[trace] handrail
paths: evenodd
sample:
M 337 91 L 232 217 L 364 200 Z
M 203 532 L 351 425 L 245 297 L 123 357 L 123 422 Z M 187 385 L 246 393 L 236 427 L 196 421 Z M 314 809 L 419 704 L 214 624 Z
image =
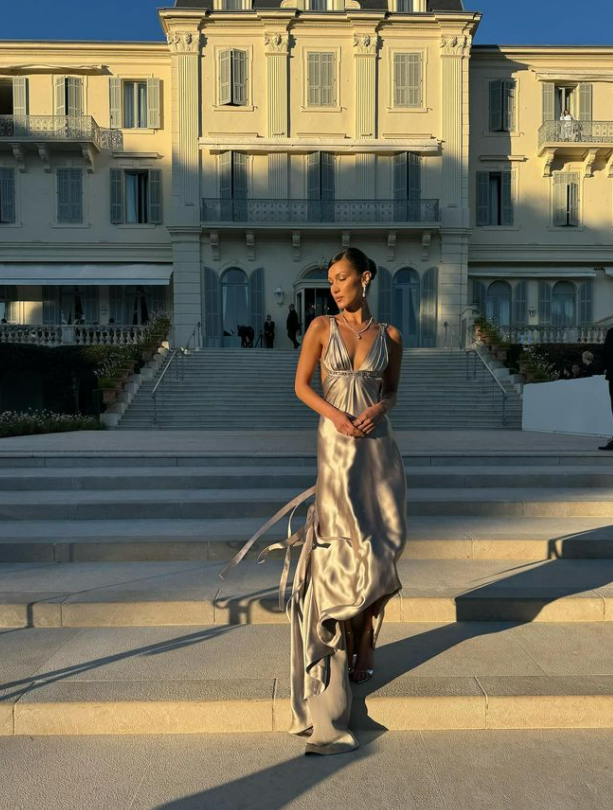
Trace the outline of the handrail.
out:
M 154 387 L 151 394 L 154 408 L 153 423 L 157 425 L 157 395 L 158 389 L 175 360 L 179 356 L 183 358 L 189 351 L 191 342 L 195 337 L 197 332 L 201 326 L 200 320 L 192 331 L 185 347 L 179 347 L 173 350 L 168 361 Z M 183 380 L 184 369 L 182 364 L 181 369 L 181 377 Z
M 445 347 L 447 343 L 447 329 L 451 332 L 453 339 L 454 337 L 458 347 L 463 351 L 465 347 L 462 344 L 459 338 L 456 334 L 452 326 L 448 322 L 444 322 L 443 325 L 446 331 L 445 338 Z M 453 350 L 453 344 L 452 346 L 452 352 Z
M 502 425 L 506 426 L 506 403 L 508 399 L 508 393 L 487 362 L 478 349 L 478 344 L 475 344 L 474 348 L 471 350 L 474 354 L 481 362 L 500 389 L 500 392 L 502 396 Z M 475 377 L 476 375 L 476 369 L 475 371 Z

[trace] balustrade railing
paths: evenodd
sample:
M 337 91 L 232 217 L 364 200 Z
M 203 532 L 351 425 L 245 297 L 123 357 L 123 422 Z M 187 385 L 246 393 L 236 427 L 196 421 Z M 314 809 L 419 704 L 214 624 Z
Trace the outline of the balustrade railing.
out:
M 100 128 L 92 116 L 18 115 L 0 115 L 0 139 L 5 139 L 58 140 L 92 141 L 98 148 L 101 148 Z
M 546 343 L 604 343 L 607 330 L 606 326 L 591 325 L 569 326 L 537 325 L 533 326 L 501 326 L 497 327 L 506 341 L 513 343 L 531 344 Z
M 282 223 L 329 223 L 333 222 L 352 223 L 387 223 L 396 222 L 419 223 L 435 223 L 439 221 L 439 203 L 438 199 L 406 200 L 347 200 L 343 199 L 329 200 L 285 199 L 235 199 L 203 198 L 201 202 L 201 222 Z
M 14 343 L 53 347 L 65 345 L 114 345 L 125 346 L 139 343 L 145 326 L 111 324 L 107 325 L 24 325 L 0 324 L 0 343 Z
M 613 143 L 613 121 L 597 121 L 558 120 L 544 122 L 539 129 L 539 147 L 548 142 L 568 142 Z

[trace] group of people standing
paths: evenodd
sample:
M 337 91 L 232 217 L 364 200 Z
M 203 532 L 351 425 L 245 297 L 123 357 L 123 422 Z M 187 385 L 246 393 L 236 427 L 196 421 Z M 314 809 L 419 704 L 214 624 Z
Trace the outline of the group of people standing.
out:
M 286 320 L 286 328 L 287 334 L 295 350 L 301 345 L 296 338 L 302 327 L 298 313 L 295 308 L 294 304 L 289 304 L 288 308 L 289 310 Z M 264 323 L 263 331 L 264 335 L 265 348 L 274 348 L 275 332 L 275 323 L 269 313 Z M 315 316 L 315 308 L 312 303 L 307 309 L 306 318 L 306 329 Z

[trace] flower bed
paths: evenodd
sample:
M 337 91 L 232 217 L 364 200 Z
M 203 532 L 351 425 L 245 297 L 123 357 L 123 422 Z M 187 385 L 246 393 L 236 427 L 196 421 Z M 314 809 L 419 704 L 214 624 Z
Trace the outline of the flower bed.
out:
M 46 410 L 36 411 L 29 410 L 24 412 L 8 411 L 0 412 L 0 438 L 6 437 L 81 430 L 102 430 L 106 428 L 97 419 L 79 414 L 61 414 Z

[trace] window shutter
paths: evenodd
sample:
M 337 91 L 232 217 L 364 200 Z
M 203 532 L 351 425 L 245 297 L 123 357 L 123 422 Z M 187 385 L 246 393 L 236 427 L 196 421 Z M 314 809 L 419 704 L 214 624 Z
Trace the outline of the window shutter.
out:
M 489 127 L 490 131 L 499 131 L 503 128 L 502 111 L 502 88 L 503 84 L 502 80 L 497 79 L 489 82 Z
M 233 152 L 232 197 L 235 199 L 247 199 L 248 195 L 248 158 L 247 154 L 240 152 Z
M 242 106 L 247 104 L 247 53 L 242 50 L 231 50 L 232 70 L 232 100 L 234 104 Z
M 110 125 L 111 128 L 121 128 L 121 79 L 114 77 L 110 77 L 109 82 Z
M 593 279 L 589 279 L 582 282 L 579 286 L 579 323 L 583 325 L 593 323 Z
M 57 222 L 70 222 L 70 184 L 69 169 L 63 168 L 57 168 Z
M 393 61 L 394 75 L 394 106 L 398 106 L 403 107 L 408 106 L 408 79 L 407 58 L 408 54 L 402 53 L 395 53 Z
M 307 154 L 307 196 L 309 200 L 318 200 L 321 198 L 320 165 L 320 153 L 317 152 Z
M 15 170 L 12 168 L 0 168 L 0 222 L 7 223 L 15 223 Z
M 477 171 L 477 226 L 486 226 L 490 225 L 489 185 L 489 172 L 485 171 Z
M 436 343 L 437 298 L 437 267 L 430 267 L 424 274 L 422 280 L 421 330 L 422 346 L 427 347 L 434 347 Z
M 568 197 L 566 174 L 559 172 L 553 173 L 553 225 L 560 226 L 566 225 L 567 221 Z
M 66 81 L 64 76 L 54 76 L 54 116 L 66 116 Z
M 321 101 L 322 106 L 332 106 L 336 104 L 336 88 L 335 53 L 321 53 L 320 71 Z
M 525 325 L 527 322 L 527 284 L 525 280 L 521 280 L 515 285 L 513 297 L 513 325 Z
M 84 218 L 83 213 L 83 170 L 79 168 L 74 168 L 69 170 L 70 190 L 70 221 L 76 223 L 82 223 Z
M 160 114 L 161 106 L 160 79 L 156 78 L 147 78 L 147 127 L 155 129 L 159 129 L 161 125 L 160 122 L 161 118 Z
M 65 81 L 66 93 L 66 115 L 71 116 L 79 117 L 83 115 L 83 81 L 81 77 L 67 77 Z
M 308 53 L 307 64 L 307 102 L 309 106 L 321 106 L 321 58 L 322 54 L 316 53 Z
M 259 335 L 259 331 L 263 329 L 264 317 L 264 268 L 260 267 L 251 273 L 249 280 L 250 294 L 250 324 L 254 330 L 256 340 Z
M 503 113 L 502 128 L 506 131 L 510 132 L 514 130 L 515 126 L 515 106 L 516 84 L 515 80 L 503 80 Z
M 501 225 L 506 226 L 512 226 L 514 223 L 514 217 L 512 193 L 515 172 L 511 171 L 503 171 L 501 174 Z
M 162 224 L 162 172 L 158 169 L 150 169 L 148 173 L 148 221 L 153 224 Z
M 12 78 L 13 92 L 13 116 L 24 116 L 28 115 L 28 77 L 18 76 Z
M 407 60 L 407 86 L 408 106 L 415 107 L 420 107 L 422 104 L 422 59 L 421 54 L 414 53 L 410 54 L 406 54 Z
M 227 152 L 220 153 L 218 159 L 218 168 L 219 190 L 220 198 L 225 199 L 231 199 L 232 195 L 232 151 L 225 151 Z
M 407 198 L 413 202 L 417 202 L 421 200 L 421 158 L 419 154 L 411 152 L 407 153 L 408 167 L 408 181 Z
M 220 298 L 220 287 L 219 278 L 216 272 L 212 268 L 203 267 L 204 279 L 204 306 L 205 334 L 207 338 L 217 338 L 221 337 Z
M 579 226 L 579 175 L 576 173 L 568 173 L 568 200 L 569 224 L 575 226 Z
M 542 112 L 543 122 L 555 120 L 555 85 L 551 82 L 544 82 L 542 88 Z
M 110 179 L 111 183 L 110 196 L 111 200 L 110 209 L 110 219 L 112 224 L 120 224 L 124 222 L 123 187 L 123 171 L 120 169 L 110 169 Z
M 472 301 L 477 307 L 481 314 L 485 314 L 487 292 L 485 283 L 477 280 L 473 278 L 472 285 Z
M 220 52 L 219 57 L 219 105 L 231 104 L 232 100 L 232 78 L 231 74 L 232 50 L 225 50 Z
M 579 110 L 578 117 L 580 121 L 593 121 L 593 85 L 590 83 L 579 83 Z
M 335 177 L 336 157 L 334 154 L 323 152 L 321 155 L 321 199 L 328 200 L 335 200 Z
M 407 152 L 402 152 L 392 157 L 393 165 L 393 195 L 395 200 L 406 200 L 408 196 L 408 188 L 407 184 L 408 172 L 407 167 L 408 161 Z
M 382 323 L 389 323 L 391 319 L 392 287 L 391 274 L 385 267 L 379 267 L 377 275 L 378 293 L 378 320 Z
M 551 323 L 551 298 L 552 296 L 550 283 L 546 281 L 539 281 L 539 325 L 546 325 Z

